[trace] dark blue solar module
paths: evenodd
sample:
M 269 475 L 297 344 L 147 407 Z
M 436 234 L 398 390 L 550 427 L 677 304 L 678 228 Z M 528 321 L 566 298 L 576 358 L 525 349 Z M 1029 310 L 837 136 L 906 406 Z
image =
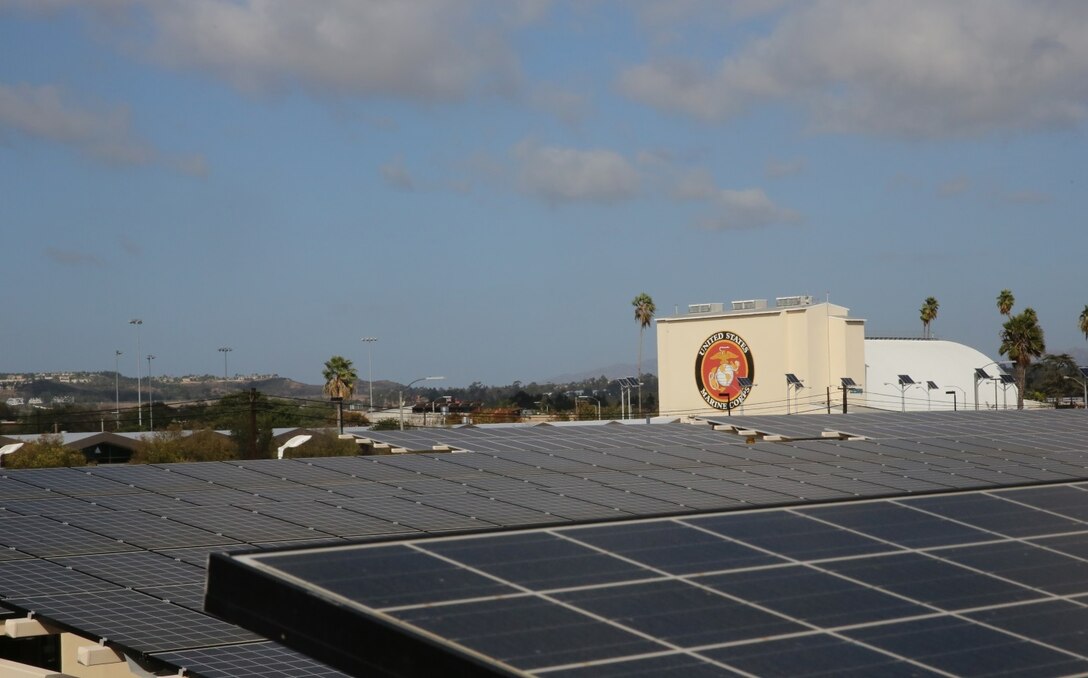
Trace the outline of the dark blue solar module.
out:
M 477 670 L 498 675 L 570 676 L 731 675 L 827 676 L 1026 675 L 1076 675 L 1088 670 L 1088 643 L 1081 632 L 1088 622 L 1088 561 L 1040 544 L 1088 535 L 1088 523 L 1002 500 L 997 493 L 971 493 L 930 499 L 885 499 L 856 503 L 629 521 L 593 526 L 567 526 L 454 538 L 430 538 L 287 553 L 215 556 L 210 574 L 208 607 L 259 631 L 283 633 L 288 642 L 336 665 L 337 658 L 322 654 L 312 636 L 330 614 L 356 638 L 381 637 L 381 643 L 361 642 L 358 652 L 374 663 L 411 653 L 435 675 L 454 671 L 458 661 L 476 662 Z M 284 619 L 273 603 L 244 610 L 229 605 L 232 592 L 248 581 L 263 599 L 276 600 L 277 592 L 291 589 L 294 619 Z M 398 576 L 343 566 L 349 552 L 402 572 L 422 572 L 408 594 L 379 583 Z M 1049 489 L 1068 498 L 1068 485 L 1032 489 L 1042 503 Z M 996 518 L 981 508 L 999 506 Z M 1013 528 L 1001 518 L 1021 521 Z

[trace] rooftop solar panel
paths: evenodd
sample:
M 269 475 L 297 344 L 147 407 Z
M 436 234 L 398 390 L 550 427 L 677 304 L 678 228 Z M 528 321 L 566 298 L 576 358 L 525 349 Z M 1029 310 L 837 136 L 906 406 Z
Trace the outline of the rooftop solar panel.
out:
M 688 676 L 728 671 L 797 675 L 840 674 L 854 666 L 883 675 L 963 674 L 985 665 L 989 674 L 1009 669 L 1070 675 L 1088 670 L 1088 644 L 1072 629 L 1088 619 L 1088 607 L 1073 596 L 1088 596 L 1088 563 L 1039 542 L 1088 533 L 1088 524 L 997 498 L 1010 490 L 930 498 L 870 500 L 866 502 L 565 527 L 266 555 L 216 558 L 209 576 L 209 607 L 265 633 L 286 633 L 293 643 L 328 660 L 306 626 L 349 598 L 355 612 L 337 618 L 361 638 L 392 634 L 378 643 L 397 649 L 387 653 L 367 642 L 357 650 L 364 658 L 336 657 L 345 670 L 400 665 L 406 647 L 417 648 L 427 670 L 440 672 L 461 662 L 478 662 L 495 675 L 624 675 L 628 672 L 680 665 Z M 296 620 L 285 620 L 273 611 L 233 606 L 229 592 L 248 581 L 264 599 L 287 585 L 309 589 Z M 1084 490 L 1058 484 L 1020 492 L 1063 495 Z M 1003 501 L 1015 510 L 992 510 L 991 503 Z M 410 588 L 394 581 L 415 572 Z
M 262 642 L 226 647 L 213 647 L 156 654 L 154 658 L 182 668 L 202 678 L 346 678 L 347 674 L 342 673 L 274 642 Z
M 259 636 L 217 619 L 132 590 L 111 590 L 107 591 L 85 591 L 66 595 L 13 597 L 6 598 L 3 604 L 26 612 L 30 612 L 66 626 L 73 626 L 94 635 L 108 638 L 123 647 L 137 650 L 137 654 L 223 645 L 261 640 Z
M 854 601 L 855 614 L 881 616 L 892 588 L 911 589 L 911 570 L 933 571 L 940 583 L 933 600 L 954 601 L 972 581 L 995 600 L 1010 593 L 983 579 L 962 580 L 961 570 L 1029 591 L 1032 605 L 1088 604 L 1088 592 L 1063 594 L 1064 582 L 1088 556 L 1079 484 L 1009 489 L 1005 487 L 1088 477 L 1088 418 L 1081 412 L 989 411 L 728 418 L 740 427 L 793 438 L 793 442 L 757 442 L 703 425 L 681 424 L 470 428 L 422 432 L 413 444 L 447 443 L 468 452 L 92 468 L 43 473 L 4 469 L 0 490 L 0 564 L 24 561 L 70 567 L 64 571 L 173 603 L 195 614 L 202 610 L 199 582 L 187 581 L 212 552 L 344 543 L 333 535 L 402 542 L 408 534 L 460 534 L 502 527 L 550 525 L 545 533 L 651 571 L 647 579 L 609 583 L 633 594 L 614 602 L 587 592 L 586 605 L 608 607 L 654 597 L 668 575 L 734 601 L 732 590 L 749 590 L 753 599 L 736 601 L 804 626 L 800 634 L 692 648 L 686 644 L 704 630 L 675 627 L 662 648 L 642 655 L 602 656 L 595 640 L 575 651 L 594 658 L 530 671 L 548 675 L 621 675 L 628 670 L 659 672 L 682 666 L 686 678 L 710 672 L 751 671 L 778 653 L 802 664 L 844 656 L 832 669 L 874 661 L 882 674 L 894 675 L 897 667 L 915 675 L 940 665 L 900 659 L 879 643 L 857 644 L 843 632 L 872 625 L 823 628 L 841 605 L 814 601 Z M 900 549 L 788 561 L 780 551 L 809 548 L 801 538 L 771 550 L 695 525 L 713 511 L 789 505 L 788 516 Z M 904 571 L 878 586 L 837 572 L 848 562 L 879 559 Z M 1031 616 L 1015 595 L 1005 614 L 991 603 L 979 609 L 997 621 L 986 628 L 1004 633 Z M 715 541 L 664 538 L 653 532 L 604 540 L 610 530 L 654 524 L 668 526 Z M 575 586 L 566 581 L 542 592 L 512 581 L 516 597 L 576 596 L 605 584 Z M 627 627 L 598 613 L 586 633 L 621 631 L 645 640 L 644 619 Z M 384 611 L 390 624 L 403 612 L 431 624 L 420 602 Z M 913 598 L 932 617 L 974 615 Z M 458 599 L 437 606 L 463 609 L 470 620 L 488 621 L 470 601 Z M 958 505 L 951 494 L 913 499 L 907 495 L 960 490 L 982 498 Z M 13 599 L 66 597 L 80 592 L 43 596 L 28 584 L 12 592 Z M 827 430 L 867 436 L 869 440 L 847 441 L 824 437 Z M 880 506 L 873 516 L 839 513 L 847 507 Z M 576 530 L 603 530 L 593 542 L 573 539 Z M 777 584 L 800 589 L 796 597 L 772 595 Z M 94 634 L 76 614 L 65 618 L 90 638 Z M 557 567 L 555 575 L 575 578 L 593 574 Z M 819 545 L 841 549 L 838 531 Z M 1056 608 L 1038 619 L 1062 619 L 1069 614 Z M 1001 525 L 1027 515 L 1014 534 Z M 858 502 L 842 500 L 876 496 L 903 499 Z M 626 521 L 650 515 L 679 517 L 656 521 Z M 479 554 L 473 566 L 501 567 Z M 55 492 L 21 480 L 49 481 Z M 904 624 L 893 608 L 886 625 Z M 769 563 L 749 560 L 753 552 L 774 559 Z M 608 520 L 591 528 L 570 524 Z M 1069 645 L 1075 637 L 1051 634 Z M 140 640 L 133 651 L 149 652 Z M 837 503 L 813 505 L 824 497 Z

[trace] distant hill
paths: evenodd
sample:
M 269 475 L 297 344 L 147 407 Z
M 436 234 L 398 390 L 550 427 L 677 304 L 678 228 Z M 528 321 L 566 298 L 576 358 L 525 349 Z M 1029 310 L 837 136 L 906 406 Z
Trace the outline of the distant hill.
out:
M 618 363 L 600 368 L 574 373 L 568 373 L 555 376 L 543 381 L 543 383 L 563 384 L 580 382 L 598 377 L 602 375 L 611 380 L 628 376 L 635 376 L 638 367 L 633 363 Z M 647 359 L 643 361 L 642 369 L 644 373 L 657 374 L 657 359 Z

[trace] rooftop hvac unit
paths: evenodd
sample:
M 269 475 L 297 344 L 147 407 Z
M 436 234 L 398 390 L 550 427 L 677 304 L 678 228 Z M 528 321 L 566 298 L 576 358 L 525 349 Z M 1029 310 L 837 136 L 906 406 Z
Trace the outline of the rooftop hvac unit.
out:
M 705 303 L 703 304 L 692 304 L 688 306 L 688 314 L 713 313 L 720 313 L 724 311 L 724 303 Z
M 780 297 L 776 298 L 776 308 L 788 307 L 807 306 L 812 304 L 813 298 L 811 295 L 799 295 L 797 296 Z
M 753 300 L 748 300 L 732 301 L 732 308 L 734 311 L 753 310 L 758 310 L 767 308 L 767 301 L 764 299 L 757 299 Z

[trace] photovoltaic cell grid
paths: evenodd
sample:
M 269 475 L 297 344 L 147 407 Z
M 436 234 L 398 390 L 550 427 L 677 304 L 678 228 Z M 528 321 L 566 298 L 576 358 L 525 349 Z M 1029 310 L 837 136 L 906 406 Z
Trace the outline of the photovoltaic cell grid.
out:
M 443 445 L 475 452 L 294 460 L 270 460 L 21 471 L 0 469 L 0 564 L 36 559 L 103 582 L 85 590 L 135 587 L 157 603 L 167 600 L 194 611 L 202 610 L 194 583 L 176 583 L 193 572 L 166 566 L 161 577 L 143 578 L 138 559 L 153 553 L 176 558 L 176 564 L 206 567 L 207 553 L 256 548 L 275 548 L 402 535 L 560 524 L 762 506 L 790 505 L 818 500 L 900 495 L 1087 478 L 1088 426 L 1068 413 L 969 413 L 952 421 L 943 413 L 863 415 L 869 440 L 805 440 L 744 444 L 740 438 L 704 425 L 662 424 L 447 429 L 409 432 L 417 441 L 400 443 L 411 450 Z M 64 590 L 66 579 L 49 567 L 41 590 L 29 586 L 0 594 L 0 606 L 8 599 L 43 599 L 54 585 Z M 1048 536 L 1048 547 L 1080 558 L 1088 549 L 1075 536 Z M 834 423 L 862 421 L 853 415 L 832 417 Z
M 470 658 L 494 673 L 548 676 L 645 675 L 845 675 L 1080 675 L 1088 670 L 1088 546 L 1088 485 L 1065 484 L 1021 490 L 1002 490 L 633 521 L 279 553 L 233 556 L 215 564 L 209 583 L 209 604 L 215 609 L 237 578 L 259 578 L 274 591 L 288 581 L 310 587 L 312 593 L 293 622 L 276 613 L 275 605 L 248 611 L 249 620 L 307 647 L 306 628 L 320 635 L 322 618 L 348 603 L 355 614 L 352 631 L 365 640 L 367 629 L 392 626 L 421 649 L 440 647 L 451 660 Z M 355 650 L 361 658 L 396 671 L 403 654 L 360 642 Z

